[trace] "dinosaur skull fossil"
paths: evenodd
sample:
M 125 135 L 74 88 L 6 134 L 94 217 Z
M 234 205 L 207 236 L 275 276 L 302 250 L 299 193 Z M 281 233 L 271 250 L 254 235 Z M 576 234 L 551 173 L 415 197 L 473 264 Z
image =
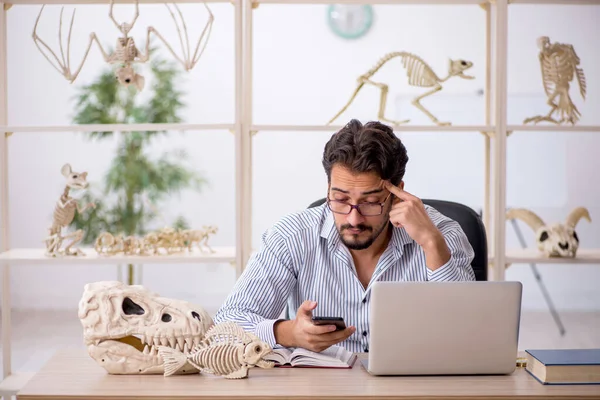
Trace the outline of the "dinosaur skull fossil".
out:
M 579 240 L 575 228 L 581 218 L 584 218 L 591 222 L 591 218 L 587 209 L 583 207 L 576 207 L 568 216 L 564 224 L 558 223 L 550 225 L 546 225 L 541 218 L 530 210 L 520 208 L 516 209 L 512 209 L 507 212 L 507 219 L 520 219 L 529 225 L 535 233 L 535 237 L 538 250 L 548 257 L 575 257 L 579 246 Z
M 138 285 L 126 285 L 117 281 L 102 281 L 85 285 L 84 292 L 79 304 L 78 316 L 83 326 L 84 341 L 91 357 L 111 374 L 164 374 L 163 360 L 158 354 L 158 345 L 177 349 L 187 354 L 194 346 L 198 345 L 206 332 L 213 324 L 213 320 L 203 308 L 186 302 L 162 297 Z M 186 364 L 179 373 L 193 373 L 198 371 Z
M 460 77 L 464 79 L 474 79 L 474 76 L 464 74 L 464 71 L 472 67 L 473 63 L 469 61 L 461 60 L 450 60 L 449 65 L 449 76 L 456 76 Z

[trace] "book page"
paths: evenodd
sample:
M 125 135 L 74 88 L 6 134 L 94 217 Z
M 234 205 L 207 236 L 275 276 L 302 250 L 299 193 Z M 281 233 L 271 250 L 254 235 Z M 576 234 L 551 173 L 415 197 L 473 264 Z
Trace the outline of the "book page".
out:
M 319 353 L 310 351 L 303 348 L 296 348 L 292 354 L 292 365 L 332 366 L 339 367 L 348 367 L 353 356 L 353 353 L 348 351 L 342 347 L 338 346 L 332 346 L 327 349 Z
M 291 350 L 281 347 L 283 348 L 277 348 L 273 349 L 271 353 L 264 357 L 267 360 L 273 361 L 277 363 L 282 365 L 288 363 L 290 363 L 292 356 L 292 354 Z

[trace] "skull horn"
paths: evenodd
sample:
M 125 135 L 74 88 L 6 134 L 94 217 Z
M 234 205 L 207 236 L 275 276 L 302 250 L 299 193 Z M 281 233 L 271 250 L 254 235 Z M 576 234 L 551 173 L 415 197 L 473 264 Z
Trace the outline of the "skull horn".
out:
M 588 211 L 585 207 L 578 207 L 571 211 L 571 212 L 566 219 L 565 225 L 569 226 L 569 227 L 573 228 L 577 225 L 581 218 L 584 218 L 588 220 L 588 222 L 592 222 Z
M 507 219 L 520 219 L 526 223 L 532 228 L 534 232 L 545 225 L 545 224 L 541 218 L 531 211 L 526 209 L 520 208 L 510 209 L 506 215 Z

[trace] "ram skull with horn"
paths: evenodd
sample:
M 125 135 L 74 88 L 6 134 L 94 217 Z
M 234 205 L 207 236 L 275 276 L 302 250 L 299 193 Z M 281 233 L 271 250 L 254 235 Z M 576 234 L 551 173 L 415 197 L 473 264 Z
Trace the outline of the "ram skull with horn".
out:
M 591 222 L 591 218 L 587 209 L 583 207 L 577 207 L 568 215 L 564 223 L 556 223 L 548 226 L 538 215 L 529 210 L 521 208 L 510 209 L 507 213 L 507 219 L 519 219 L 528 224 L 535 233 L 535 238 L 538 249 L 546 256 L 551 257 L 575 257 L 579 246 L 579 240 L 575 228 L 582 217 Z

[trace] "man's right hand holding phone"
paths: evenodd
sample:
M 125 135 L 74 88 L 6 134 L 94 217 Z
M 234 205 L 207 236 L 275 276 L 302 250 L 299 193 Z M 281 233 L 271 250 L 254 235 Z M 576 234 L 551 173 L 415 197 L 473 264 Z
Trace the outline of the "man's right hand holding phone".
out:
M 307 300 L 301 304 L 297 311 L 296 319 L 292 320 L 279 321 L 275 324 L 274 329 L 275 338 L 278 344 L 287 347 L 300 347 L 316 352 L 320 352 L 330 347 L 347 339 L 356 331 L 356 327 L 350 326 L 345 329 L 336 331 L 336 325 L 315 325 L 312 320 L 312 312 L 317 306 L 316 302 Z

